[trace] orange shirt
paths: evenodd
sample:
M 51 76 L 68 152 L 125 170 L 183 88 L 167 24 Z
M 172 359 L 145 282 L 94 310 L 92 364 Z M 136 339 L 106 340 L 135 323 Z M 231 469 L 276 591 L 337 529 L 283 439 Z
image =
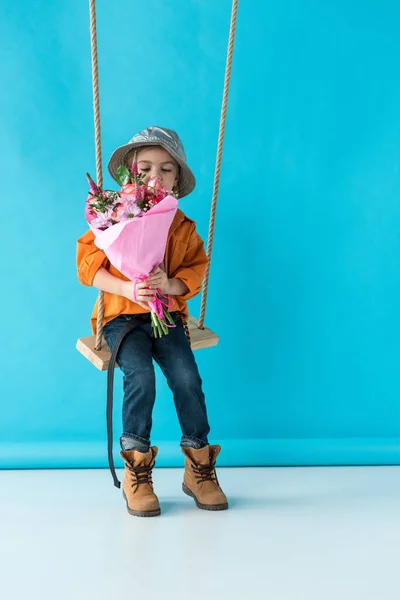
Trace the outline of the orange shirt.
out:
M 169 230 L 164 261 L 165 270 L 169 278 L 178 278 L 183 280 L 189 290 L 186 295 L 173 297 L 175 304 L 173 310 L 181 311 L 184 315 L 188 316 L 187 300 L 195 296 L 200 292 L 208 261 L 203 242 L 196 230 L 195 224 L 179 208 Z M 124 280 L 129 280 L 115 268 L 111 264 L 104 252 L 97 247 L 94 242 L 95 237 L 90 229 L 77 240 L 77 260 L 78 278 L 81 283 L 88 286 L 92 286 L 95 275 L 99 268 L 103 267 L 113 275 Z M 104 311 L 103 326 L 111 320 L 122 314 L 137 314 L 146 312 L 142 307 L 124 297 L 104 292 Z M 91 327 L 94 335 L 96 333 L 97 309 L 97 300 L 91 318 Z

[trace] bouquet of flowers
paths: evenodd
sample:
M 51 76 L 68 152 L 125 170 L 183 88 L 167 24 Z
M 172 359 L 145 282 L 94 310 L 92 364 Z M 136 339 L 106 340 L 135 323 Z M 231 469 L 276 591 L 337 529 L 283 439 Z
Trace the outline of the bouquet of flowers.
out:
M 131 280 L 134 286 L 134 296 L 136 300 L 136 285 L 147 278 L 153 269 L 159 266 L 163 259 L 169 230 L 178 206 L 177 200 L 171 191 L 162 187 L 160 180 L 154 178 L 146 185 L 138 171 L 136 153 L 130 170 L 122 165 L 117 169 L 117 180 L 121 187 L 121 191 L 103 190 L 97 186 L 88 174 L 86 175 L 89 183 L 90 189 L 86 202 L 85 217 L 96 238 L 94 243 L 103 250 L 115 268 Z M 172 307 L 167 296 L 157 290 L 156 301 L 149 303 L 154 337 L 160 337 L 168 333 L 168 328 L 176 326 L 168 310 Z

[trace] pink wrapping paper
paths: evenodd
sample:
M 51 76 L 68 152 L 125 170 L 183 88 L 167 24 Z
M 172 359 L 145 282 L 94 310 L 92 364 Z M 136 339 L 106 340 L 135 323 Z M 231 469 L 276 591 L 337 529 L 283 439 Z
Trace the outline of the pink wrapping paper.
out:
M 169 231 L 171 225 L 177 210 L 178 204 L 176 197 L 169 195 L 147 212 L 142 215 L 121 223 L 116 224 L 103 231 L 89 225 L 96 238 L 94 243 L 106 254 L 113 266 L 132 281 L 145 279 L 154 268 L 158 267 L 163 260 Z

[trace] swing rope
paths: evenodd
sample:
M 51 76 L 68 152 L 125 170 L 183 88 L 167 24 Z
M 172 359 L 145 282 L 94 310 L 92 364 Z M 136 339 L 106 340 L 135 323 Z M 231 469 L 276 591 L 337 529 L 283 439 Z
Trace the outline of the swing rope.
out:
M 96 29 L 96 9 L 95 0 L 89 0 L 90 10 L 90 23 L 91 45 L 92 67 L 93 98 L 94 118 L 96 158 L 96 170 L 97 186 L 102 187 L 103 178 L 102 171 L 102 157 L 101 140 L 100 117 L 100 102 L 99 91 L 98 68 L 97 38 Z M 104 303 L 104 292 L 99 290 L 98 299 L 98 305 L 97 328 L 95 346 L 96 351 L 101 350 L 103 331 Z
M 235 35 L 238 0 L 233 0 L 227 56 L 221 112 L 214 181 L 208 236 L 207 253 L 209 261 L 205 276 L 201 301 L 201 308 L 198 329 L 204 329 L 204 322 L 209 284 L 212 249 L 214 237 L 216 211 L 217 205 L 222 157 L 229 89 Z M 100 104 L 98 70 L 97 36 L 96 31 L 96 0 L 89 0 L 92 67 L 93 101 L 96 160 L 96 169 L 97 185 L 101 188 L 103 183 L 100 117 Z M 97 330 L 96 334 L 95 351 L 101 350 L 103 334 L 104 300 L 104 292 L 99 290 L 98 299 Z
M 209 284 L 209 278 L 211 263 L 212 250 L 214 237 L 216 210 L 218 197 L 223 146 L 225 131 L 226 118 L 231 71 L 236 25 L 237 12 L 238 8 L 238 0 L 233 0 L 230 27 L 226 65 L 224 82 L 223 97 L 221 111 L 219 133 L 213 191 L 208 234 L 207 255 L 209 260 L 204 280 L 201 301 L 200 317 L 198 327 L 200 329 L 204 329 L 204 322 Z

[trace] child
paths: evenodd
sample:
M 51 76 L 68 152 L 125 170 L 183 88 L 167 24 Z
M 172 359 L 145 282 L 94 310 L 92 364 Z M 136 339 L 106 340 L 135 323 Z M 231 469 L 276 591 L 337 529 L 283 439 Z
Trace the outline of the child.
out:
M 209 426 L 201 378 L 186 334 L 184 325 L 188 312 L 186 301 L 200 292 L 207 264 L 207 259 L 203 242 L 196 231 L 194 222 L 178 209 L 170 228 L 164 260 L 143 282 L 137 284 L 134 300 L 134 285 L 110 264 L 105 254 L 94 243 L 94 235 L 90 230 L 78 240 L 77 256 L 78 278 L 81 283 L 104 291 L 104 336 L 111 350 L 116 344 L 119 334 L 129 320 L 137 317 L 140 323 L 124 338 L 116 360 L 124 375 L 123 432 L 120 440 L 125 468 L 123 491 L 129 513 L 136 516 L 156 516 L 160 514 L 159 501 L 153 490 L 152 473 L 158 449 L 150 444 L 153 408 L 155 400 L 155 377 L 153 359 L 159 364 L 173 393 L 174 401 L 182 432 L 181 447 L 186 457 L 183 491 L 194 499 L 199 508 L 207 510 L 222 510 L 228 508 L 227 499 L 219 485 L 215 469 L 216 460 L 221 448 L 208 443 Z M 158 127 L 149 127 L 134 136 L 129 143 L 116 149 L 112 155 L 108 165 L 111 176 L 115 179 L 118 167 L 123 164 L 129 168 L 136 150 L 139 172 L 145 175 L 145 183 L 155 176 L 159 178 L 164 188 L 173 189 L 177 197 L 187 196 L 195 188 L 195 178 L 187 164 L 183 146 L 175 131 Z M 154 301 L 157 289 L 173 298 L 175 303 L 171 313 L 176 326 L 161 338 L 153 338 L 148 302 Z M 92 331 L 96 334 L 97 303 L 91 319 Z

